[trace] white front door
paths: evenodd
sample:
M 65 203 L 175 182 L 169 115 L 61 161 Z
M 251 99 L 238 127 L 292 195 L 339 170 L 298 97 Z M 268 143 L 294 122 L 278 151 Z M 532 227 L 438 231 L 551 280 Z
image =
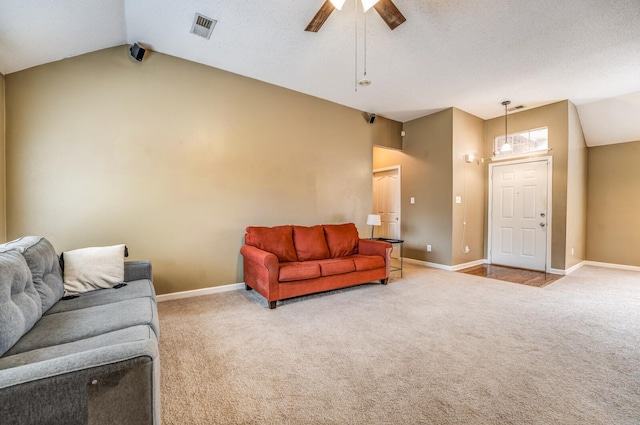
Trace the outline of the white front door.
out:
M 548 175 L 550 164 L 548 159 L 536 161 L 491 166 L 490 216 L 490 262 L 496 264 L 533 270 L 546 271 L 547 259 L 547 246 L 549 214 L 548 209 Z
M 381 226 L 375 230 L 375 237 L 380 237 L 400 239 L 400 171 L 399 167 L 392 167 L 394 168 L 377 171 L 379 170 L 374 170 L 373 177 L 373 213 L 381 215 Z

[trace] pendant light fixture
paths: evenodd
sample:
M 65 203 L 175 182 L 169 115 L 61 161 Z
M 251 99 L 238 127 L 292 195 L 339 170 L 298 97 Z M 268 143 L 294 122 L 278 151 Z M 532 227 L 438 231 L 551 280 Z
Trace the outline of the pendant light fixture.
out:
M 504 105 L 505 111 L 505 120 L 504 118 L 505 126 L 505 140 L 500 150 L 500 152 L 510 152 L 512 151 L 512 147 L 508 140 L 507 121 L 507 108 L 508 106 L 511 102 L 507 100 L 502 102 L 502 105 Z

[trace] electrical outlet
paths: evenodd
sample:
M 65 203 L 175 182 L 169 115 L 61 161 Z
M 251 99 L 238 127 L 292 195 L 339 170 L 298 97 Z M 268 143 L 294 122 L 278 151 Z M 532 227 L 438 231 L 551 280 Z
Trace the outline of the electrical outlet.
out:
M 469 253 L 470 251 L 469 246 L 465 246 L 464 251 L 464 253 Z
M 432 252 L 432 247 L 429 243 L 426 247 L 427 251 L 428 252 Z
M 575 251 L 573 247 L 572 247 L 571 251 L 571 255 L 573 256 Z

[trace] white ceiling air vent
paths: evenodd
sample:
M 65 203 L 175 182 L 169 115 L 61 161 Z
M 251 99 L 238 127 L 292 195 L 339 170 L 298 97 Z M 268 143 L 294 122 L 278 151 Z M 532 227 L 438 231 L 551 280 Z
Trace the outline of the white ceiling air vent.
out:
M 196 12 L 193 22 L 192 27 L 190 32 L 197 35 L 207 39 L 210 39 L 211 34 L 217 22 L 216 20 L 207 17 Z
M 526 108 L 526 106 L 524 105 L 518 105 L 508 109 L 509 112 L 520 110 Z

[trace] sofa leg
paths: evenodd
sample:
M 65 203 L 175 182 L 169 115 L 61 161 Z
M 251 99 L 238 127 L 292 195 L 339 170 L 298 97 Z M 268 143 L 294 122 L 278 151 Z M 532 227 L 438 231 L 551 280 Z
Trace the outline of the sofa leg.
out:
M 275 309 L 276 307 L 277 301 L 270 301 L 269 304 L 269 308 L 271 309 Z
M 389 278 L 385 278 L 387 279 L 382 279 L 381 282 L 382 285 L 387 285 L 388 283 Z
M 248 291 L 252 290 L 254 288 L 252 288 L 248 285 L 245 283 L 245 289 Z

